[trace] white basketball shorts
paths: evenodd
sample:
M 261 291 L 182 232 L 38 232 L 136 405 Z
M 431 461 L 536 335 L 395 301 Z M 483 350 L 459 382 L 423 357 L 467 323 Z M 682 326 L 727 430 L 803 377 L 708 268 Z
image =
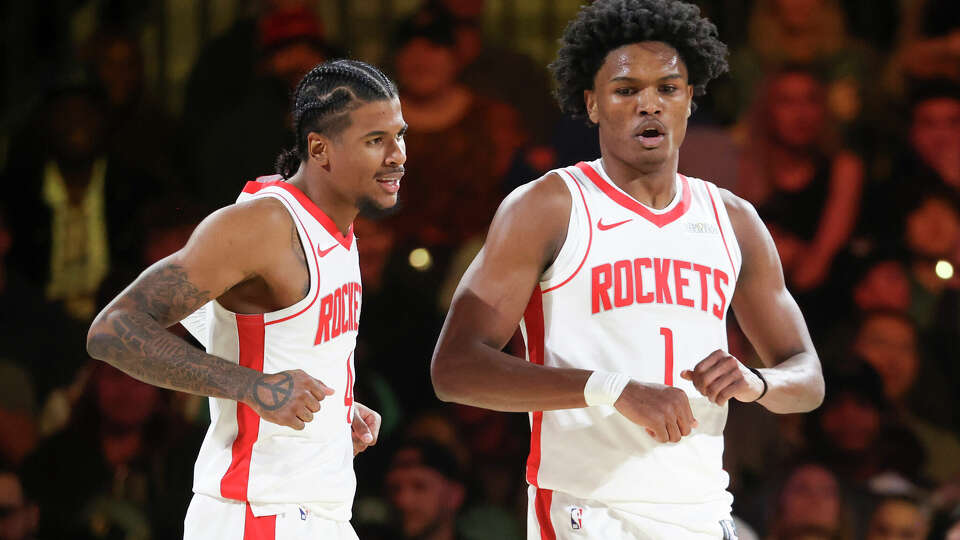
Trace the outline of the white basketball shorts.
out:
M 275 515 L 258 517 L 254 516 L 248 503 L 195 494 L 190 504 L 186 515 L 184 540 L 297 540 L 301 539 L 346 540 L 359 540 L 349 521 L 335 521 L 319 517 L 301 508 Z
M 640 514 L 609 506 L 597 501 L 580 500 L 562 492 L 547 490 L 539 490 L 533 486 L 528 486 L 528 540 L 599 540 L 620 539 L 643 540 L 737 540 L 736 531 L 728 511 L 704 508 L 690 509 L 681 517 L 668 515 L 676 508 L 665 508 L 663 513 Z

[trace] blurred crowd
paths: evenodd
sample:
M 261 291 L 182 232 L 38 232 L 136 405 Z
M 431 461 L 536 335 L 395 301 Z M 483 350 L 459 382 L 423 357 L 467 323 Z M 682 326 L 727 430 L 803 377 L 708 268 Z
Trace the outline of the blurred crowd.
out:
M 960 4 L 955 0 L 698 0 L 731 48 L 731 74 L 715 82 L 698 101 L 681 152 L 680 172 L 715 182 L 752 202 L 773 234 L 790 288 L 803 309 L 826 372 L 827 400 L 811 414 L 775 416 L 756 405 L 731 402 L 724 461 L 742 539 L 809 540 L 960 539 L 960 149 Z M 87 2 L 59 2 L 57 15 L 48 15 L 51 45 L 36 52 L 57 74 L 47 77 L 26 114 L 4 114 L 0 230 L 0 540 L 47 538 L 167 539 L 179 537 L 191 490 L 193 463 L 208 422 L 206 400 L 145 385 L 85 355 L 85 332 L 94 314 L 143 268 L 178 249 L 205 214 L 234 200 L 246 181 L 272 173 L 278 152 L 293 145 L 288 113 L 290 89 L 318 62 L 350 54 L 350 44 L 332 41 L 312 1 L 272 0 L 205 43 L 189 75 L 182 110 L 173 114 L 146 84 L 139 12 L 101 1 L 93 36 L 64 46 L 63 19 Z M 429 385 L 429 359 L 453 289 L 480 245 L 492 215 L 507 192 L 553 168 L 600 156 L 595 129 L 561 116 L 550 98 L 550 75 L 542 63 L 491 40 L 483 23 L 484 0 L 428 0 L 378 32 L 385 39 L 384 58 L 364 58 L 384 67 L 397 82 L 409 131 L 400 212 L 385 220 L 356 222 L 365 292 L 357 354 L 357 398 L 383 414 L 380 444 L 356 458 L 359 485 L 353 521 L 361 539 L 521 539 L 526 528 L 524 469 L 530 431 L 527 417 L 440 403 Z M 731 353 L 754 366 L 760 361 L 730 316 Z M 522 357 L 523 341 L 516 337 L 507 348 Z

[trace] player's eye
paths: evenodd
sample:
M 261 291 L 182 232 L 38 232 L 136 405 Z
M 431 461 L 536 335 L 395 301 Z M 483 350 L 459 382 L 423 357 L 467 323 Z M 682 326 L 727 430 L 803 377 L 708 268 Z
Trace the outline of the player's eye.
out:
M 382 137 L 377 137 L 368 141 L 368 144 L 373 145 L 378 145 L 382 143 L 383 139 Z
M 661 92 L 669 94 L 674 93 L 677 89 L 677 87 L 673 85 L 664 85 L 660 87 L 661 91 Z
M 615 93 L 618 95 L 624 96 L 628 96 L 634 94 L 636 89 L 629 87 L 616 88 Z

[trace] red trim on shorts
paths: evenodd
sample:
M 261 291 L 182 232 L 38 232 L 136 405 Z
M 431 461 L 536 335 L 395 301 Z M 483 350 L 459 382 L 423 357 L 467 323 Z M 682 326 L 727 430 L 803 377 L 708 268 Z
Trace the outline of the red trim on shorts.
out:
M 255 181 L 247 183 L 242 192 L 252 194 L 270 186 L 277 186 L 291 194 L 345 249 L 350 250 L 353 242 L 353 224 L 348 229 L 346 235 L 342 234 L 331 218 L 326 215 L 307 195 L 278 175 L 260 177 Z
M 589 238 L 586 252 L 580 264 L 574 272 L 574 273 L 561 283 L 553 287 L 544 290 L 543 294 L 557 289 L 568 283 L 581 269 L 585 263 L 589 254 L 592 244 L 592 233 L 593 229 L 592 220 L 584 194 L 579 182 L 575 177 L 566 170 L 562 170 L 563 173 L 567 174 L 577 187 L 580 193 L 583 202 L 587 217 L 587 222 L 589 229 Z
M 258 437 L 260 417 L 248 405 L 238 402 L 236 411 L 238 431 L 232 446 L 232 460 L 221 481 L 221 497 L 246 502 L 252 446 Z M 239 350 L 239 365 L 261 372 L 264 367 L 264 345 L 265 326 L 262 314 L 248 315 L 236 314 Z
M 246 504 L 244 528 L 243 533 L 243 540 L 276 540 L 276 520 L 277 516 L 273 515 L 257 517 L 252 513 L 252 510 L 249 504 Z
M 732 274 L 735 281 L 737 278 L 737 273 L 725 237 L 720 221 L 716 204 L 708 185 L 704 182 L 704 186 L 710 199 L 718 228 L 731 266 Z
M 557 537 L 554 528 L 550 519 L 550 509 L 552 502 L 552 490 L 547 490 L 537 488 L 534 504 L 536 515 L 540 531 L 541 540 L 556 540 Z
M 681 199 L 675 207 L 666 213 L 660 214 L 655 213 L 629 196 L 606 180 L 588 163 L 581 162 L 576 165 L 598 188 L 619 205 L 635 213 L 657 226 L 661 228 L 673 222 L 685 214 L 691 205 L 691 193 L 688 180 L 683 174 L 679 175 L 681 179 Z
M 538 365 L 544 365 L 544 321 L 542 303 L 542 292 L 538 284 L 533 291 L 523 317 L 526 328 L 527 338 L 526 348 L 529 361 Z M 532 416 L 530 451 L 527 462 L 526 474 L 527 482 L 534 486 L 538 486 L 537 479 L 541 458 L 541 437 L 542 411 L 533 411 Z

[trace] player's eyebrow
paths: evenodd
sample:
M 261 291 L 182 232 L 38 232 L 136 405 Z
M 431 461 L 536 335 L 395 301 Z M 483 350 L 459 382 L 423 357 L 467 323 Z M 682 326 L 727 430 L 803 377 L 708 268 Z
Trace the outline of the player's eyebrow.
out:
M 610 82 L 630 82 L 634 83 L 641 82 L 641 80 L 633 77 L 625 76 L 618 76 L 610 79 Z M 668 80 L 677 79 L 682 79 L 683 75 L 679 72 L 675 72 L 664 76 L 656 80 L 659 82 L 663 82 Z
M 382 136 L 388 135 L 388 132 L 381 130 L 374 130 L 363 135 L 363 138 L 369 137 Z M 408 125 L 404 123 L 404 126 L 399 130 L 398 134 L 402 135 L 406 133 L 408 129 Z

